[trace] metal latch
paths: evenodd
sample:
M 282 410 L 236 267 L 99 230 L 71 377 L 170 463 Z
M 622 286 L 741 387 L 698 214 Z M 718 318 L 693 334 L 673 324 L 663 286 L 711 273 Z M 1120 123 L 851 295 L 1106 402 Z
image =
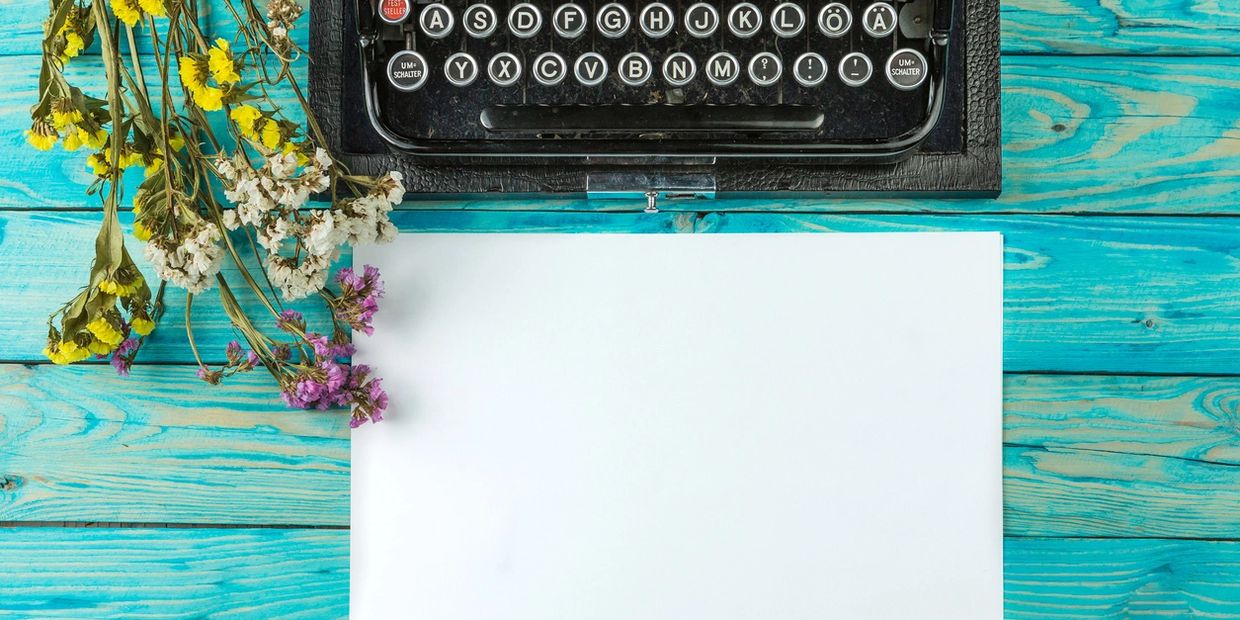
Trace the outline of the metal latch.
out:
M 593 200 L 644 200 L 646 213 L 658 213 L 660 202 L 667 200 L 714 199 L 716 192 L 715 176 L 708 174 L 676 173 L 610 172 L 588 174 L 586 186 L 587 198 Z

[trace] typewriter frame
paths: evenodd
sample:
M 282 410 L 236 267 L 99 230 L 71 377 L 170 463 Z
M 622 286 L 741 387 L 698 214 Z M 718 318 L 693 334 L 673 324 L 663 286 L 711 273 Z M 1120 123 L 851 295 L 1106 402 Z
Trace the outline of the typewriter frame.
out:
M 330 147 L 354 173 L 375 174 L 394 169 L 403 172 L 409 192 L 428 196 L 507 194 L 643 195 L 651 191 L 669 193 L 689 185 L 688 196 L 740 195 L 860 194 L 991 196 L 998 194 L 1000 178 L 998 67 L 998 9 L 997 0 L 956 0 L 956 17 L 950 53 L 965 55 L 955 66 L 965 74 L 941 79 L 940 70 L 946 59 L 930 59 L 932 87 L 927 117 L 936 118 L 945 97 L 943 89 L 964 84 L 959 127 L 928 126 L 901 137 L 904 145 L 829 145 L 838 152 L 834 158 L 814 158 L 811 150 L 798 152 L 783 146 L 783 153 L 729 155 L 728 144 L 681 141 L 652 142 L 621 150 L 603 140 L 596 144 L 580 140 L 575 150 L 547 153 L 532 139 L 453 156 L 415 154 L 437 151 L 448 145 L 404 141 L 397 136 L 380 136 L 372 117 L 378 114 L 372 93 L 365 93 L 364 65 L 352 8 L 356 0 L 311 0 L 311 101 Z M 923 152 L 917 147 L 929 132 L 958 131 L 959 148 L 950 152 Z M 361 136 L 364 148 L 355 147 L 360 132 L 371 136 Z M 681 180 L 671 188 L 668 178 Z

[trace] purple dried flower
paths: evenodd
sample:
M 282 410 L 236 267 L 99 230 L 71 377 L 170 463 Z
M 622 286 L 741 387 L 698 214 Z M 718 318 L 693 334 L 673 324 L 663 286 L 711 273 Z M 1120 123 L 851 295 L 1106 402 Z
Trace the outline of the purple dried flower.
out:
M 334 302 L 332 309 L 337 320 L 348 324 L 354 329 L 369 335 L 373 334 L 373 318 L 378 309 L 378 301 L 384 294 L 383 286 L 378 269 L 370 265 L 365 265 L 361 277 L 350 268 L 341 268 L 335 277 L 341 288 L 341 292 Z
M 302 314 L 295 310 L 288 309 L 281 312 L 276 320 L 276 324 L 278 328 L 286 332 L 292 333 L 297 332 L 304 332 L 306 325 Z
M 114 353 L 110 361 L 111 364 L 119 376 L 125 377 L 129 376 L 131 361 L 122 355 Z

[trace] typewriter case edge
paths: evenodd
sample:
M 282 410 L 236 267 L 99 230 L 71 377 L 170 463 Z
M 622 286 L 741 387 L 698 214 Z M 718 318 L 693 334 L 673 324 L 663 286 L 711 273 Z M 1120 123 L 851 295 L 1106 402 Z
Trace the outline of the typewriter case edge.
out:
M 620 159 L 605 156 L 587 159 L 467 158 L 428 158 L 389 150 L 367 122 L 361 95 L 360 63 L 350 0 L 311 0 L 310 100 L 332 152 L 356 174 L 378 174 L 393 169 L 404 173 L 406 187 L 414 197 L 549 194 L 585 195 L 589 187 L 615 179 L 691 177 L 713 181 L 715 197 L 761 194 L 770 196 L 869 195 L 989 197 L 1000 191 L 999 40 L 998 3 L 993 0 L 959 0 L 952 54 L 965 61 L 952 63 L 956 71 L 948 76 L 948 92 L 965 80 L 959 127 L 942 128 L 960 131 L 958 152 L 918 152 L 903 161 L 887 164 L 839 164 L 827 161 L 748 158 L 697 159 Z M 659 187 L 632 187 L 633 192 L 672 189 Z M 350 132 L 350 148 L 346 148 L 344 132 Z M 624 188 L 609 187 L 615 195 Z

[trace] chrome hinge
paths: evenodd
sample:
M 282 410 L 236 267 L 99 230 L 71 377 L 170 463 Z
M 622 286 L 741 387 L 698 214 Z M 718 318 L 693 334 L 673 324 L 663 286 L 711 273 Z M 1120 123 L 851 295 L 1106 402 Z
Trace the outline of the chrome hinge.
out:
M 661 200 L 714 199 L 717 191 L 714 175 L 689 173 L 657 174 L 621 172 L 618 173 L 596 173 L 588 175 L 586 186 L 587 198 L 593 200 L 644 200 L 646 213 L 658 213 Z

